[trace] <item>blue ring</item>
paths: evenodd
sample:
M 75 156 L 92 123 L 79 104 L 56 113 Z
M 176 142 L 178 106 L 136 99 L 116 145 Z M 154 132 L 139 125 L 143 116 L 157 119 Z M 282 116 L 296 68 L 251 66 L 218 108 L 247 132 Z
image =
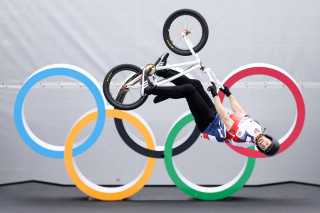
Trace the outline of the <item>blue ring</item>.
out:
M 73 149 L 73 156 L 79 155 L 88 149 L 96 142 L 100 135 L 103 129 L 105 121 L 105 106 L 103 97 L 99 89 L 95 83 L 89 78 L 84 74 L 78 71 L 68 68 L 60 67 L 52 68 L 46 69 L 37 73 L 29 78 L 24 84 L 18 94 L 15 102 L 14 111 L 14 118 L 17 129 L 21 137 L 29 147 L 38 153 L 47 157 L 56 158 L 64 158 L 64 151 L 53 150 L 43 147 L 34 141 L 30 136 L 26 130 L 22 118 L 22 114 L 23 104 L 26 96 L 29 91 L 36 83 L 45 78 L 58 75 L 62 75 L 66 76 L 71 77 L 80 81 L 85 85 L 86 85 L 93 95 L 95 99 L 97 106 L 98 116 L 95 127 L 93 131 L 89 137 L 80 145 Z

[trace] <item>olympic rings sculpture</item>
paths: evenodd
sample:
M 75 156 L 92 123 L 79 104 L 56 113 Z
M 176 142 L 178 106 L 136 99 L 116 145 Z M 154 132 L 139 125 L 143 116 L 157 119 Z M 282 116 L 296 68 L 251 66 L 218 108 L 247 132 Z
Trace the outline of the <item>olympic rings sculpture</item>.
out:
M 120 110 L 112 109 L 106 105 L 99 83 L 88 73 L 80 68 L 74 66 L 62 64 L 57 64 L 44 67 L 31 75 L 24 83 L 17 96 L 14 108 L 14 119 L 18 132 L 27 145 L 36 152 L 44 156 L 54 158 L 64 158 L 67 171 L 71 179 L 80 190 L 89 196 L 101 200 L 111 201 L 112 200 L 121 200 L 133 195 L 141 189 L 148 181 L 153 171 L 156 158 L 164 158 L 167 171 L 170 177 L 177 187 L 187 194 L 195 198 L 205 200 L 216 200 L 225 198 L 233 194 L 242 188 L 250 177 L 252 173 L 255 163 L 255 158 L 259 158 L 263 157 L 253 147 L 249 148 L 242 148 L 230 146 L 235 151 L 247 157 L 247 161 L 237 176 L 232 180 L 225 184 L 218 187 L 204 187 L 195 184 L 185 178 L 174 164 L 173 160 L 173 156 L 181 153 L 190 147 L 197 139 L 200 132 L 195 128 L 173 148 L 174 144 L 177 135 L 185 126 L 194 120 L 193 116 L 188 112 L 184 113 L 175 121 L 170 130 L 164 147 L 157 146 L 151 129 L 145 120 L 136 113 L 132 111 L 125 112 Z M 23 106 L 24 101 L 27 94 L 36 83 L 45 78 L 58 75 L 68 76 L 76 79 L 85 84 L 92 93 L 97 104 L 97 108 L 85 113 L 73 126 L 66 140 L 65 146 L 56 146 L 48 144 L 37 137 L 30 129 L 25 120 Z M 131 182 L 123 186 L 110 188 L 97 185 L 86 178 L 79 169 L 73 157 L 77 156 L 91 147 L 99 137 L 103 129 L 106 117 L 113 117 L 118 131 L 124 141 L 130 147 L 140 154 L 147 156 L 147 162 L 145 168 L 137 178 Z M 267 75 L 276 78 L 284 83 L 290 90 L 293 94 L 297 105 L 297 113 L 296 118 L 291 128 L 285 136 L 279 140 L 281 144 L 280 152 L 282 152 L 294 143 L 302 129 L 305 117 L 305 108 L 303 98 L 298 85 L 290 75 L 284 71 L 271 65 L 265 64 L 251 64 L 237 69 L 224 79 L 222 82 L 230 87 L 237 81 L 245 77 L 252 75 Z M 83 142 L 74 143 L 77 136 L 85 126 L 96 120 L 96 124 L 94 129 L 90 136 Z M 139 144 L 139 140 L 125 128 L 121 120 L 125 120 L 133 125 L 141 133 L 146 144 L 146 148 Z M 220 98 L 223 102 L 224 95 L 219 93 Z

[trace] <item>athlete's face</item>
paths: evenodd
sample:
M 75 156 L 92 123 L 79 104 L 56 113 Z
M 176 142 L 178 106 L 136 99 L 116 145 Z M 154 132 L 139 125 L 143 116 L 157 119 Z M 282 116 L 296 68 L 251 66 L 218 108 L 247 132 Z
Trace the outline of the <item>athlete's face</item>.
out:
M 259 147 L 264 151 L 268 149 L 272 142 L 270 139 L 263 135 L 258 135 L 256 139 L 256 142 Z

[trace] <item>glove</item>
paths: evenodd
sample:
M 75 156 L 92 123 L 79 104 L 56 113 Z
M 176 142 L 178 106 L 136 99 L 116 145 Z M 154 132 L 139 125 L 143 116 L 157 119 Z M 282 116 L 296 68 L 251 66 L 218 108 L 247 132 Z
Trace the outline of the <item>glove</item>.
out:
M 214 84 L 210 86 L 206 89 L 211 92 L 212 96 L 213 97 L 217 96 L 217 89 L 215 85 L 216 84 Z
M 221 87 L 220 90 L 221 91 L 228 97 L 232 94 L 231 93 L 228 87 L 229 86 L 224 86 L 223 90 Z

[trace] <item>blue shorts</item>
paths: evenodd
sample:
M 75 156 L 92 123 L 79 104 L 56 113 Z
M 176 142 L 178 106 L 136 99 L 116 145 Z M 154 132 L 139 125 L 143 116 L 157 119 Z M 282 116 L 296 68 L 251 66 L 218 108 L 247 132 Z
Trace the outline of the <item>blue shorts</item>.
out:
M 212 141 L 219 142 L 224 142 L 224 138 L 226 137 L 226 128 L 224 123 L 223 123 L 218 115 L 217 113 L 214 119 L 211 123 L 205 130 L 203 133 L 203 137 Z

